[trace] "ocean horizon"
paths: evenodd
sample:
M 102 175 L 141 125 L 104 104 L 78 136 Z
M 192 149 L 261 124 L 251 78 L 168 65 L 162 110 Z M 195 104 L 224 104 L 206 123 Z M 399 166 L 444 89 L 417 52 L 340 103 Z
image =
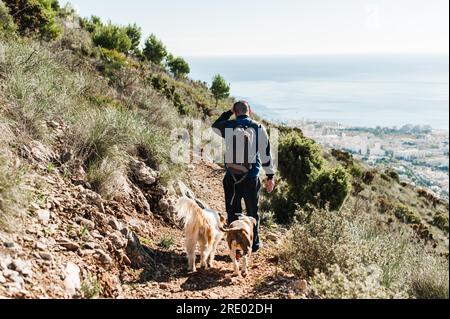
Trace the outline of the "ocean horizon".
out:
M 308 55 L 288 56 L 188 57 L 191 68 L 190 78 L 210 83 L 215 74 L 221 74 L 231 85 L 231 94 L 239 99 L 249 100 L 257 114 L 267 119 L 277 121 L 304 120 L 322 122 L 333 122 L 356 127 L 401 127 L 405 125 L 429 126 L 438 130 L 449 130 L 449 65 L 448 54 L 410 54 L 354 55 Z

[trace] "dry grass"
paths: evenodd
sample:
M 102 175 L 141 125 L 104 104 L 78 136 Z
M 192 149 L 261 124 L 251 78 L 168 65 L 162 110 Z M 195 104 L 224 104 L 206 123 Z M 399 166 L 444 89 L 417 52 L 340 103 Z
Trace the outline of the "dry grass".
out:
M 388 226 L 380 219 L 375 207 L 365 201 L 352 198 L 340 212 L 329 212 L 325 210 L 317 210 L 305 217 L 300 211 L 300 221 L 291 230 L 281 257 L 284 267 L 303 277 L 311 277 L 316 286 L 317 292 L 328 298 L 398 298 L 402 297 L 423 298 L 448 298 L 448 260 L 439 256 L 431 247 L 420 240 L 411 228 L 403 224 Z M 372 274 L 374 268 L 378 272 L 375 278 Z

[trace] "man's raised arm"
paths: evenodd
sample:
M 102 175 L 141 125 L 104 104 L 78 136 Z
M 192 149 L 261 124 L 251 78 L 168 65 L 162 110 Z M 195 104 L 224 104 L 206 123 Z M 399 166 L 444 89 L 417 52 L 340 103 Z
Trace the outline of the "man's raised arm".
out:
M 225 131 L 227 124 L 228 120 L 233 116 L 233 112 L 231 110 L 226 112 L 225 112 L 216 120 L 212 126 L 213 129 L 215 133 L 224 138 L 225 138 Z

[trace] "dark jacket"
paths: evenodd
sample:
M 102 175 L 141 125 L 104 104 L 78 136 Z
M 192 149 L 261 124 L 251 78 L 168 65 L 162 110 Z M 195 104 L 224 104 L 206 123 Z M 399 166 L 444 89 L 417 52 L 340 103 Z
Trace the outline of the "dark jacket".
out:
M 248 177 L 258 177 L 262 168 L 269 179 L 271 179 L 275 176 L 274 162 L 272 157 L 270 144 L 268 134 L 266 128 L 261 124 L 251 119 L 246 115 L 239 116 L 234 120 L 229 120 L 234 114 L 230 111 L 229 111 L 222 114 L 219 118 L 213 125 L 214 132 L 223 138 L 225 138 L 226 129 L 234 128 L 238 125 L 249 127 L 254 129 L 258 137 L 257 153 L 256 162 L 248 174 Z M 261 162 L 263 158 L 265 162 Z

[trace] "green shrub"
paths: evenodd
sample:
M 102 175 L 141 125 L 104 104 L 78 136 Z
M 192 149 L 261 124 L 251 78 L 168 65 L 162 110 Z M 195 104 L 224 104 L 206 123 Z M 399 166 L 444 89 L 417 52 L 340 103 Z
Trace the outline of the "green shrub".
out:
M 41 34 L 41 36 L 47 39 L 51 39 L 55 38 L 61 34 L 62 30 L 61 26 L 56 23 L 57 12 L 59 8 L 59 6 L 56 0 L 3 0 L 7 6 L 8 6 L 20 33 L 24 35 L 32 34 L 37 32 Z
M 160 65 L 167 55 L 167 51 L 165 45 L 152 34 L 149 37 L 146 41 L 144 45 L 143 54 L 145 58 L 154 63 L 157 65 Z
M 217 108 L 219 100 L 228 98 L 230 94 L 230 86 L 229 86 L 221 75 L 217 74 L 214 78 L 212 83 L 211 90 L 212 94 L 213 94 L 216 101 L 216 108 Z
M 364 175 L 363 170 L 361 166 L 355 163 L 353 163 L 347 168 L 350 174 L 356 179 L 362 179 Z
M 16 31 L 16 27 L 13 20 L 12 16 L 9 13 L 9 9 L 2 0 L 1 2 L 0 0 L 0 37 L 3 35 L 8 35 L 12 34 Z
M 94 44 L 102 48 L 110 50 L 115 50 L 122 53 L 128 53 L 132 46 L 132 42 L 128 36 L 127 29 L 120 26 L 115 25 L 110 22 L 105 25 L 100 25 L 96 27 L 92 37 Z
M 130 52 L 136 54 L 140 54 L 140 50 L 139 48 L 141 40 L 142 34 L 142 29 L 136 24 L 129 24 L 125 29 L 127 35 L 131 42 Z
M 285 135 L 281 135 L 279 145 L 279 169 L 280 173 L 288 182 L 293 187 L 295 192 L 300 194 L 305 188 L 309 187 L 311 183 L 316 177 L 321 169 L 324 162 L 319 146 L 309 139 L 304 138 L 299 134 L 295 132 L 292 132 Z
M 174 57 L 170 55 L 169 56 L 167 60 L 167 65 L 171 73 L 177 78 L 182 78 L 189 74 L 190 72 L 190 68 L 187 62 L 181 57 Z
M 448 233 L 449 231 L 449 220 L 448 215 L 444 214 L 446 213 L 438 212 L 440 213 L 436 213 L 433 218 L 433 224 L 440 229 Z
M 400 183 L 400 177 L 398 173 L 396 171 L 392 170 L 387 170 L 385 174 L 395 181 L 399 183 Z
M 175 244 L 175 240 L 173 236 L 169 235 L 163 235 L 158 245 L 164 249 L 168 250 L 169 249 Z
M 421 218 L 419 214 L 415 211 L 405 205 L 401 204 L 398 204 L 395 208 L 394 213 L 396 217 L 405 223 L 410 224 L 420 224 L 421 222 Z
M 302 278 L 312 277 L 313 285 L 320 297 L 337 298 L 369 298 L 378 297 L 383 298 L 416 297 L 431 295 L 442 298 L 448 293 L 448 260 L 435 254 L 434 250 L 417 240 L 416 232 L 406 225 L 400 225 L 400 230 L 393 232 L 389 226 L 384 226 L 373 211 L 375 207 L 366 202 L 351 198 L 338 213 L 321 210 L 306 210 L 297 212 L 299 222 L 289 231 L 280 254 L 281 266 Z M 371 278 L 376 281 L 367 282 Z M 377 274 L 372 277 L 375 269 Z
M 406 292 L 397 291 L 393 291 L 381 285 L 381 271 L 376 267 L 371 267 L 368 269 L 358 264 L 350 270 L 342 271 L 338 265 L 334 265 L 329 270 L 329 275 L 319 272 L 311 279 L 311 283 L 314 288 L 316 294 L 323 298 L 330 299 L 389 299 L 393 298 L 397 299 L 410 297 Z
M 311 193 L 318 201 L 318 207 L 323 208 L 327 206 L 332 210 L 338 210 L 342 205 L 344 201 L 347 197 L 351 189 L 351 186 L 349 182 L 349 177 L 345 170 L 341 167 L 334 168 L 322 171 L 318 177 L 314 181 L 311 187 Z

